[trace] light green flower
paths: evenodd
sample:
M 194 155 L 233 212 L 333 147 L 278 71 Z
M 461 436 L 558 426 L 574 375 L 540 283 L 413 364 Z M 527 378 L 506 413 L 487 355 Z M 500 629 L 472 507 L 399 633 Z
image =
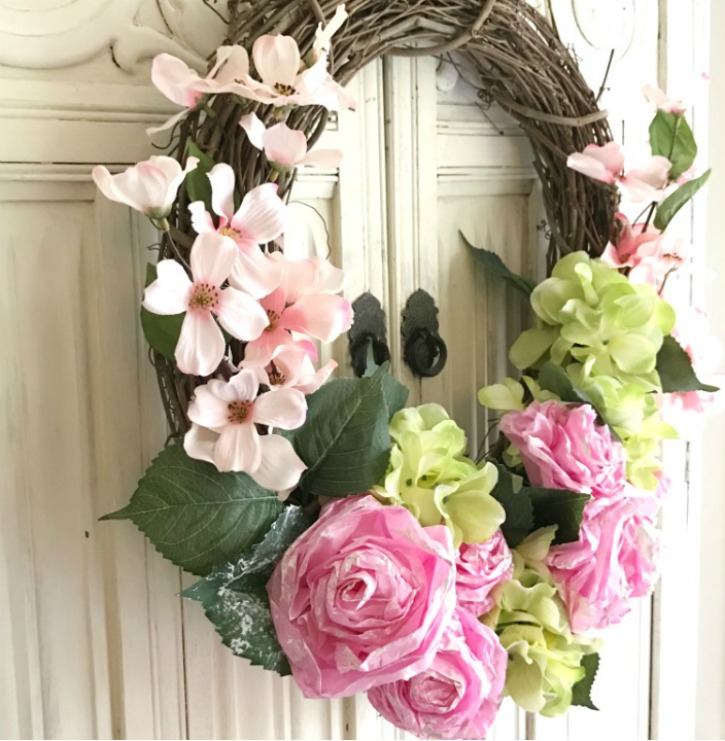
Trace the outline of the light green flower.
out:
M 532 534 L 514 551 L 514 573 L 512 581 L 502 584 L 497 593 L 497 606 L 486 618 L 486 622 L 494 628 L 509 656 L 505 690 L 518 705 L 527 711 L 549 716 L 561 715 L 571 706 L 573 686 L 585 676 L 581 658 L 598 650 L 599 641 L 573 635 L 570 630 L 564 605 L 559 597 L 543 562 L 555 533 L 555 528 L 544 528 Z
M 505 519 L 503 507 L 490 495 L 498 480 L 498 471 L 493 464 L 487 463 L 479 468 L 463 455 L 466 448 L 466 435 L 438 404 L 428 404 L 415 408 L 405 409 L 395 414 L 390 422 L 390 432 L 393 442 L 388 470 L 383 482 L 374 488 L 375 494 L 384 502 L 403 505 L 425 526 L 445 524 L 452 530 L 455 545 L 483 542 L 492 536 Z

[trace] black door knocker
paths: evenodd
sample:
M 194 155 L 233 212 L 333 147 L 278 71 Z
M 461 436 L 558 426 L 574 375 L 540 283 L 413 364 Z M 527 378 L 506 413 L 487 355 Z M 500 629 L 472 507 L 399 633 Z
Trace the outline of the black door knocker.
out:
M 359 296 L 352 304 L 354 315 L 354 321 L 348 334 L 350 355 L 355 376 L 360 378 L 365 375 L 371 360 L 378 366 L 390 359 L 390 352 L 387 343 L 386 316 L 381 304 L 375 296 L 368 292 Z
M 431 295 L 419 288 L 410 296 L 402 313 L 402 322 L 401 329 L 403 344 L 404 360 L 417 377 L 434 377 L 442 371 L 447 361 L 447 346 L 438 333 L 439 325 L 437 316 L 439 312 Z

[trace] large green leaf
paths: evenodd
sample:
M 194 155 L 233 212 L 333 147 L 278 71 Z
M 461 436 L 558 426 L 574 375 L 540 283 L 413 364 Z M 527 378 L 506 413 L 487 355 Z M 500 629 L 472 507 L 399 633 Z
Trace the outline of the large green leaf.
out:
M 515 491 L 513 475 L 501 464 L 496 464 L 499 472 L 498 482 L 491 494 L 503 507 L 507 517 L 500 527 L 508 545 L 512 548 L 520 544 L 523 539 L 534 529 L 534 517 L 531 499 L 523 490 Z
M 564 368 L 549 361 L 543 363 L 539 370 L 537 379 L 539 384 L 542 389 L 549 391 L 558 395 L 563 402 L 572 402 L 576 403 L 589 402 L 588 398 L 580 391 L 576 389 L 571 379 Z
M 153 462 L 141 480 L 128 506 L 103 518 L 109 520 L 131 519 L 163 556 L 189 572 L 201 575 L 207 574 L 215 564 L 231 559 L 263 536 L 278 516 L 282 506 L 276 494 L 262 488 L 244 473 L 220 473 L 212 464 L 190 458 L 179 443 L 163 451 Z
M 207 616 L 214 625 L 224 644 L 230 647 L 236 655 L 249 659 L 253 664 L 286 675 L 290 673 L 288 662 L 280 647 L 272 621 L 266 589 L 266 584 L 276 565 L 287 549 L 310 525 L 313 519 L 300 508 L 294 506 L 285 508 L 261 542 L 246 550 L 237 561 L 216 567 L 212 573 L 183 592 L 181 596 L 201 602 Z
M 140 311 L 141 326 L 145 337 L 150 346 L 156 351 L 167 358 L 173 360 L 185 314 L 169 315 L 160 315 L 150 312 L 142 307 Z M 157 278 L 156 265 L 147 264 L 146 279 L 145 286 L 149 285 Z
M 300 488 L 308 494 L 341 497 L 366 491 L 381 479 L 387 467 L 391 443 L 388 429 L 389 405 L 394 401 L 386 397 L 385 391 L 388 375 L 386 367 L 381 366 L 372 376 L 360 379 L 337 379 L 328 383 L 308 398 L 308 416 L 305 424 L 292 435 L 293 443 L 299 455 L 308 467 L 300 480 Z
M 599 710 L 593 703 L 591 697 L 591 693 L 598 669 L 600 660 L 598 653 L 585 655 L 582 660 L 582 667 L 585 669 L 586 675 L 572 687 L 572 705 L 585 707 L 594 710 Z
M 694 196 L 705 184 L 710 177 L 711 171 L 708 169 L 703 175 L 683 184 L 658 206 L 654 222 L 655 227 L 661 230 L 664 230 L 680 209 L 688 203 Z
M 511 271 L 497 254 L 491 251 L 478 248 L 468 242 L 464 234 L 460 232 L 462 238 L 471 251 L 474 257 L 491 276 L 501 278 L 514 288 L 521 293 L 528 299 L 536 285 L 536 283 Z
M 683 115 L 675 114 L 659 110 L 653 120 L 649 129 L 652 154 L 664 156 L 671 161 L 672 165 L 669 176 L 671 180 L 675 180 L 692 166 L 697 154 L 697 146 L 691 128 Z
M 657 356 L 656 369 L 660 377 L 663 391 L 667 393 L 699 391 L 713 392 L 718 391 L 717 387 L 704 384 L 697 378 L 688 355 L 674 337 L 667 335 L 664 340 L 661 348 Z
M 199 163 L 196 168 L 188 173 L 185 178 L 185 185 L 190 202 L 199 201 L 203 201 L 207 207 L 207 211 L 211 211 L 211 203 L 212 191 L 211 184 L 207 176 L 216 163 L 195 144 L 192 140 L 187 140 L 186 151 L 187 156 L 193 156 L 199 158 Z
M 534 521 L 536 529 L 553 525 L 557 525 L 557 529 L 553 544 L 560 544 L 578 541 L 584 507 L 591 497 L 587 494 L 558 489 L 552 489 L 532 487 L 523 487 L 521 494 L 525 493 L 530 499 L 533 506 Z

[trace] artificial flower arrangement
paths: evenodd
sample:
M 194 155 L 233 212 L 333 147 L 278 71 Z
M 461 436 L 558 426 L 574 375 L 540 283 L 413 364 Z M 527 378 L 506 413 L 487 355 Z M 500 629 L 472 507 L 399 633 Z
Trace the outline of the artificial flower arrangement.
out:
M 205 78 L 166 53 L 154 58 L 152 77 L 158 89 L 184 109 L 162 128 L 172 127 L 216 96 L 235 96 L 244 112 L 237 123 L 268 163 L 269 182 L 245 192 L 229 163 L 215 163 L 196 146 L 182 162 L 160 155 L 116 175 L 98 166 L 93 178 L 106 196 L 147 214 L 176 248 L 173 256 L 150 266 L 141 322 L 150 346 L 193 380 L 186 433 L 154 459 L 128 506 L 106 519 L 131 519 L 167 559 L 202 578 L 183 595 L 200 602 L 227 647 L 257 666 L 293 677 L 307 698 L 336 698 L 366 692 L 374 708 L 401 729 L 428 738 L 484 738 L 506 694 L 527 711 L 554 716 L 577 704 L 590 707 L 602 630 L 621 621 L 634 599 L 650 594 L 657 577 L 657 513 L 668 485 L 658 458 L 661 439 L 677 435 L 665 420 L 671 410 L 700 412 L 717 394 L 696 375 L 710 372 L 700 351 L 702 314 L 694 322 L 665 299 L 685 256 L 666 231 L 671 219 L 707 179 L 690 175 L 697 148 L 681 107 L 662 98 L 650 130 L 653 158 L 647 166 L 624 174 L 622 152 L 614 142 L 570 155 L 569 166 L 648 204 L 645 220 L 632 223 L 620 213 L 615 238 L 600 260 L 581 252 L 565 255 L 539 286 L 511 273 L 490 253 L 483 258 L 529 300 L 536 322 L 512 346 L 510 360 L 523 374 L 480 390 L 480 403 L 501 413 L 498 439 L 480 460 L 468 456 L 465 432 L 436 403 L 404 409 L 408 391 L 383 368 L 371 365 L 365 378 L 329 380 L 336 363 L 315 367 L 318 342 L 331 342 L 352 326 L 351 304 L 342 296 L 343 272 L 321 258 L 291 261 L 282 248 L 288 208 L 276 189 L 279 176 L 302 166 L 336 167 L 340 152 L 309 149 L 306 136 L 285 123 L 298 106 L 352 107 L 354 102 L 326 71 L 331 37 L 346 19 L 342 6 L 303 61 L 294 38 L 266 35 L 255 41 L 251 58 L 241 46 L 223 46 Z M 190 250 L 177 249 L 167 220 L 182 194 L 191 216 Z

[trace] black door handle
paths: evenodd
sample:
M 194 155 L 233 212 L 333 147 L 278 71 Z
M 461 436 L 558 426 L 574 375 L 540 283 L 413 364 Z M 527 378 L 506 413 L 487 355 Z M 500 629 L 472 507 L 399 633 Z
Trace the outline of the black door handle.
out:
M 390 359 L 390 353 L 387 342 L 386 315 L 380 303 L 371 293 L 367 292 L 358 297 L 352 304 L 354 315 L 354 320 L 348 334 L 350 355 L 354 374 L 358 377 L 363 377 L 367 370 L 371 359 L 377 367 Z
M 401 334 L 402 332 L 404 360 L 417 377 L 434 377 L 442 371 L 447 361 L 447 346 L 438 333 L 439 325 L 437 316 L 439 312 L 434 300 L 425 290 L 418 289 L 410 296 L 402 313 Z

